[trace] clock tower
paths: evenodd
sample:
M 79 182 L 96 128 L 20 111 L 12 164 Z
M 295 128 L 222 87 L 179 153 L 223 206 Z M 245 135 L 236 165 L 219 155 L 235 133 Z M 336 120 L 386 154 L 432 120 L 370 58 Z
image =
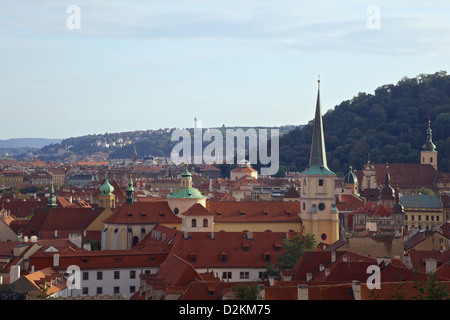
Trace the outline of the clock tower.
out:
M 319 81 L 316 108 L 314 123 L 309 165 L 301 174 L 301 194 L 300 198 L 301 204 L 301 217 L 303 225 L 303 234 L 307 233 L 314 234 L 318 243 L 322 242 L 330 244 L 333 243 L 339 239 L 339 215 L 335 203 L 335 173 L 330 170 L 327 165 L 326 153 L 321 112 L 320 93 L 320 79 Z

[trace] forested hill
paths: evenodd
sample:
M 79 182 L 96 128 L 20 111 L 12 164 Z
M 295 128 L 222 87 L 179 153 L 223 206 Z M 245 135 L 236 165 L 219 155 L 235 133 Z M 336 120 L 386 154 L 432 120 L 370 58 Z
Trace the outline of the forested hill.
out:
M 384 85 L 376 89 L 374 94 L 360 93 L 351 100 L 344 101 L 323 115 L 323 121 L 328 164 L 329 168 L 336 173 L 346 173 L 350 164 L 355 169 L 362 169 L 370 153 L 370 160 L 374 163 L 419 163 L 422 146 L 425 142 L 428 117 L 431 121 L 432 137 L 438 153 L 438 170 L 450 173 L 450 78 L 444 70 L 433 74 L 422 74 L 414 78 L 404 78 L 395 85 L 391 84 Z M 312 120 L 301 129 L 293 130 L 280 139 L 280 171 L 300 171 L 308 166 L 312 133 Z

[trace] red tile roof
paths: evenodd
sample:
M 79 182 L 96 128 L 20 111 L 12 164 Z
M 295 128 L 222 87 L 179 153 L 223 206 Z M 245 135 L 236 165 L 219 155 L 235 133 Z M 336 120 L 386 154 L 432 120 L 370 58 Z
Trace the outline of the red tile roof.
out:
M 204 206 L 199 203 L 196 203 L 187 210 L 181 214 L 184 216 L 214 216 L 214 214 L 208 211 Z
M 170 208 L 167 201 L 154 201 L 150 202 L 135 202 L 132 204 L 125 203 L 115 210 L 114 213 L 103 221 L 104 223 L 125 224 L 144 224 L 167 223 L 181 223 L 181 218 L 175 215 Z
M 216 215 L 215 220 L 217 222 L 280 222 L 299 222 L 300 207 L 299 202 L 293 201 L 262 201 L 258 202 L 254 201 L 224 201 L 222 202 L 207 202 L 207 209 Z
M 179 236 L 174 239 L 172 252 L 178 256 L 189 262 L 196 268 L 232 268 L 236 267 L 251 268 L 265 268 L 267 261 L 265 261 L 264 254 L 268 252 L 274 261 L 277 254 L 282 254 L 279 250 L 282 239 L 286 237 L 286 233 L 276 232 L 255 232 L 251 233 L 243 232 L 226 232 L 222 231 L 213 233 L 203 232 L 190 233 L 187 239 L 183 236 Z M 193 254 L 197 254 L 195 260 L 191 259 Z M 221 256 L 226 256 L 226 261 L 221 260 Z M 178 234 L 183 234 L 179 230 Z

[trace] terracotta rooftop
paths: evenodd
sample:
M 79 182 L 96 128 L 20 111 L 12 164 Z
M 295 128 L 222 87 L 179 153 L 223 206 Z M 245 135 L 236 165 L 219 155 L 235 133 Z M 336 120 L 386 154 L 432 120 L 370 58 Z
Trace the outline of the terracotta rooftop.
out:
M 145 201 L 146 202 L 135 202 L 132 204 L 125 203 L 118 208 L 115 209 L 114 213 L 103 221 L 104 223 L 119 224 L 144 224 L 167 223 L 181 223 L 181 218 L 175 215 L 170 208 L 167 201 L 153 201 L 149 202 Z

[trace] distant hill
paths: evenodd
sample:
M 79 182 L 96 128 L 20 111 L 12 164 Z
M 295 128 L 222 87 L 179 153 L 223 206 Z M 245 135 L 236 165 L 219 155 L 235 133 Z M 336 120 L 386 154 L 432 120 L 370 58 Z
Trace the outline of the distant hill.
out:
M 352 99 L 344 101 L 323 115 L 323 121 L 328 164 L 331 170 L 337 173 L 346 173 L 350 164 L 355 169 L 361 169 L 367 161 L 370 153 L 370 158 L 373 163 L 419 163 L 422 146 L 425 142 L 428 119 L 431 119 L 432 138 L 438 152 L 438 170 L 450 173 L 450 78 L 444 70 L 433 74 L 422 74 L 413 79 L 405 77 L 396 84 L 387 84 L 375 89 L 374 94 L 360 93 Z M 307 125 L 289 132 L 280 139 L 280 171 L 300 171 L 308 166 L 312 133 L 312 120 Z
M 55 143 L 49 144 L 33 153 L 42 160 L 61 160 L 70 157 L 84 157 L 92 155 L 96 153 L 103 153 L 110 159 L 131 159 L 135 151 L 138 159 L 143 159 L 150 156 L 163 157 L 170 157 L 172 149 L 179 142 L 171 141 L 172 131 L 175 129 L 163 129 L 99 134 L 89 135 L 78 137 L 72 137 Z M 273 128 L 278 129 L 281 136 L 298 127 L 298 125 L 287 125 Z M 238 127 L 228 127 L 224 126 L 216 129 L 221 130 L 225 139 L 226 135 L 224 130 L 231 129 L 238 129 Z M 273 127 L 239 127 L 245 131 L 250 128 L 257 130 L 262 128 L 269 129 Z M 207 145 L 211 142 L 205 142 L 204 145 Z M 193 136 L 192 128 L 190 128 L 191 134 Z
M 54 143 L 59 143 L 63 140 L 62 139 L 58 139 L 38 138 L 14 138 L 12 139 L 0 140 L 0 148 L 6 148 L 4 149 L 15 148 L 41 148 L 47 145 Z

